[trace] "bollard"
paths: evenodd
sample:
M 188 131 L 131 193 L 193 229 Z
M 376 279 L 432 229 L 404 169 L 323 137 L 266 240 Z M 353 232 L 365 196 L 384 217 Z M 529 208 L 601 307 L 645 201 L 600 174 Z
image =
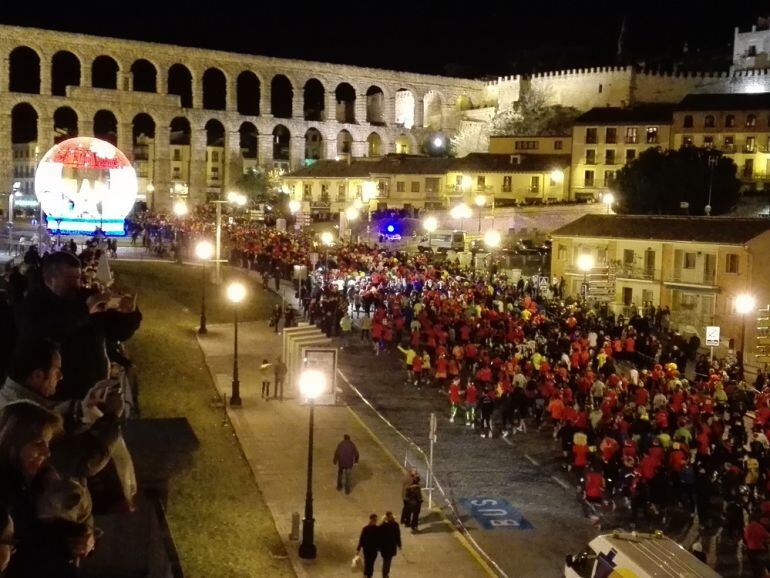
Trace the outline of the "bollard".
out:
M 299 512 L 293 512 L 291 520 L 291 532 L 288 538 L 292 541 L 296 541 L 299 539 L 300 517 Z

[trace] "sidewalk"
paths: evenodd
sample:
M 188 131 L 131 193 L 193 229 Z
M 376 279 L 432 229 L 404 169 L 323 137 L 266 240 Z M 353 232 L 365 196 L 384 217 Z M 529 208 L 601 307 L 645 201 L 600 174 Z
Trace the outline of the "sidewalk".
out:
M 401 485 L 404 474 L 397 462 L 351 410 L 343 406 L 315 408 L 314 467 L 314 494 L 315 540 L 319 556 L 312 562 L 298 558 L 298 542 L 289 540 L 292 512 L 303 514 L 307 471 L 308 409 L 290 398 L 283 402 L 261 400 L 258 367 L 264 357 L 273 361 L 280 352 L 280 338 L 262 322 L 239 323 L 239 356 L 242 408 L 227 410 L 237 436 L 298 576 L 335 577 L 353 574 L 350 567 L 360 530 L 367 522 L 369 513 L 383 514 L 390 509 L 398 520 L 401 509 Z M 393 560 L 392 575 L 399 577 L 428 577 L 452 574 L 466 578 L 495 575 L 481 565 L 463 539 L 438 512 L 427 511 L 427 500 L 421 513 L 421 532 L 415 536 L 401 525 L 403 549 Z M 208 325 L 209 335 L 199 337 L 199 343 L 220 394 L 230 395 L 233 329 L 231 324 Z M 331 463 L 335 448 L 345 432 L 350 434 L 361 455 L 360 463 L 354 468 L 352 494 L 336 491 L 336 467 Z M 381 559 L 378 559 L 374 575 L 381 575 Z

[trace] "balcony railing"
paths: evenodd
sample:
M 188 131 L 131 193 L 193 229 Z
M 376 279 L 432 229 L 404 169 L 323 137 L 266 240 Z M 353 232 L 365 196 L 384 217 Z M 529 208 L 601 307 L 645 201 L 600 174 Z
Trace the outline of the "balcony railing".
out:
M 668 279 L 663 279 L 666 281 L 677 283 L 704 285 L 713 286 L 715 283 L 715 271 L 700 271 L 686 270 L 675 270 Z
M 633 279 L 647 280 L 651 281 L 656 280 L 660 280 L 660 270 L 656 270 L 653 268 L 648 268 L 625 265 L 618 265 L 615 271 L 617 277 Z

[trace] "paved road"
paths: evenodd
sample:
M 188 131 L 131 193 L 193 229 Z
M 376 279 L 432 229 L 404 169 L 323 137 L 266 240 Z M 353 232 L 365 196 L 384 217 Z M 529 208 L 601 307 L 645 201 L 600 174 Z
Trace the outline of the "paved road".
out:
M 484 439 L 463 424 L 449 424 L 446 397 L 436 391 L 417 391 L 403 384 L 400 354 L 386 353 L 375 359 L 371 350 L 354 339 L 341 350 L 340 367 L 344 375 L 383 416 L 405 435 L 428 452 L 429 413 L 436 412 L 438 419 L 438 442 L 435 447 L 434 471 L 450 502 L 458 511 L 471 535 L 509 577 L 532 577 L 561 576 L 565 554 L 579 551 L 597 532 L 583 515 L 574 490 L 562 475 L 558 459 L 558 449 L 549 435 L 536 433 L 520 434 L 509 440 Z M 489 507 L 489 516 L 501 515 L 500 500 L 505 500 L 522 515 L 532 529 L 518 529 L 513 525 L 495 529 L 484 529 L 478 518 L 472 517 L 467 502 L 473 499 L 489 499 L 498 502 L 476 502 Z M 345 399 L 401 460 L 407 454 L 407 446 L 350 388 L 344 387 Z M 408 454 L 409 461 L 419 462 L 419 455 L 413 451 Z

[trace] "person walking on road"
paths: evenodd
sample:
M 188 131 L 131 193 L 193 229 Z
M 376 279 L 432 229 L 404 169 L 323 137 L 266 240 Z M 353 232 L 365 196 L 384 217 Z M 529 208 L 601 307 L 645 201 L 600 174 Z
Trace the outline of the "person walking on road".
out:
M 352 468 L 359 460 L 359 453 L 357 448 L 351 440 L 349 435 L 345 434 L 342 441 L 337 446 L 334 456 L 333 463 L 338 466 L 337 485 L 337 490 L 342 490 L 344 481 L 345 494 L 350 494 L 351 490 Z
M 274 365 L 274 377 L 275 381 L 274 394 L 273 399 L 277 398 L 281 401 L 283 401 L 283 387 L 286 375 L 289 370 L 279 354 Z
M 270 392 L 270 385 L 271 375 L 273 372 L 273 365 L 269 363 L 268 359 L 263 359 L 262 363 L 260 366 L 260 374 L 262 386 L 261 391 L 261 396 L 265 401 L 269 400 Z
M 377 525 L 378 517 L 376 513 L 369 516 L 369 523 L 362 528 L 359 539 L 356 551 L 359 555 L 363 549 L 364 566 L 363 575 L 368 578 L 372 578 L 374 571 L 374 565 L 379 551 L 381 547 L 381 528 Z
M 423 501 L 420 476 L 417 475 L 413 477 L 412 483 L 407 488 L 405 494 L 405 499 L 409 510 L 407 520 L 414 534 L 418 532 L 419 515 Z
M 402 485 L 402 493 L 403 507 L 400 520 L 400 523 L 408 527 L 409 523 L 409 514 L 410 510 L 406 495 L 407 490 L 412 484 L 416 476 L 418 476 L 418 472 L 416 468 L 412 468 L 405 476 Z
M 392 559 L 401 548 L 401 540 L 399 524 L 396 521 L 391 511 L 387 511 L 384 519 L 380 527 L 380 553 L 383 559 L 382 572 L 383 578 L 388 578 Z

